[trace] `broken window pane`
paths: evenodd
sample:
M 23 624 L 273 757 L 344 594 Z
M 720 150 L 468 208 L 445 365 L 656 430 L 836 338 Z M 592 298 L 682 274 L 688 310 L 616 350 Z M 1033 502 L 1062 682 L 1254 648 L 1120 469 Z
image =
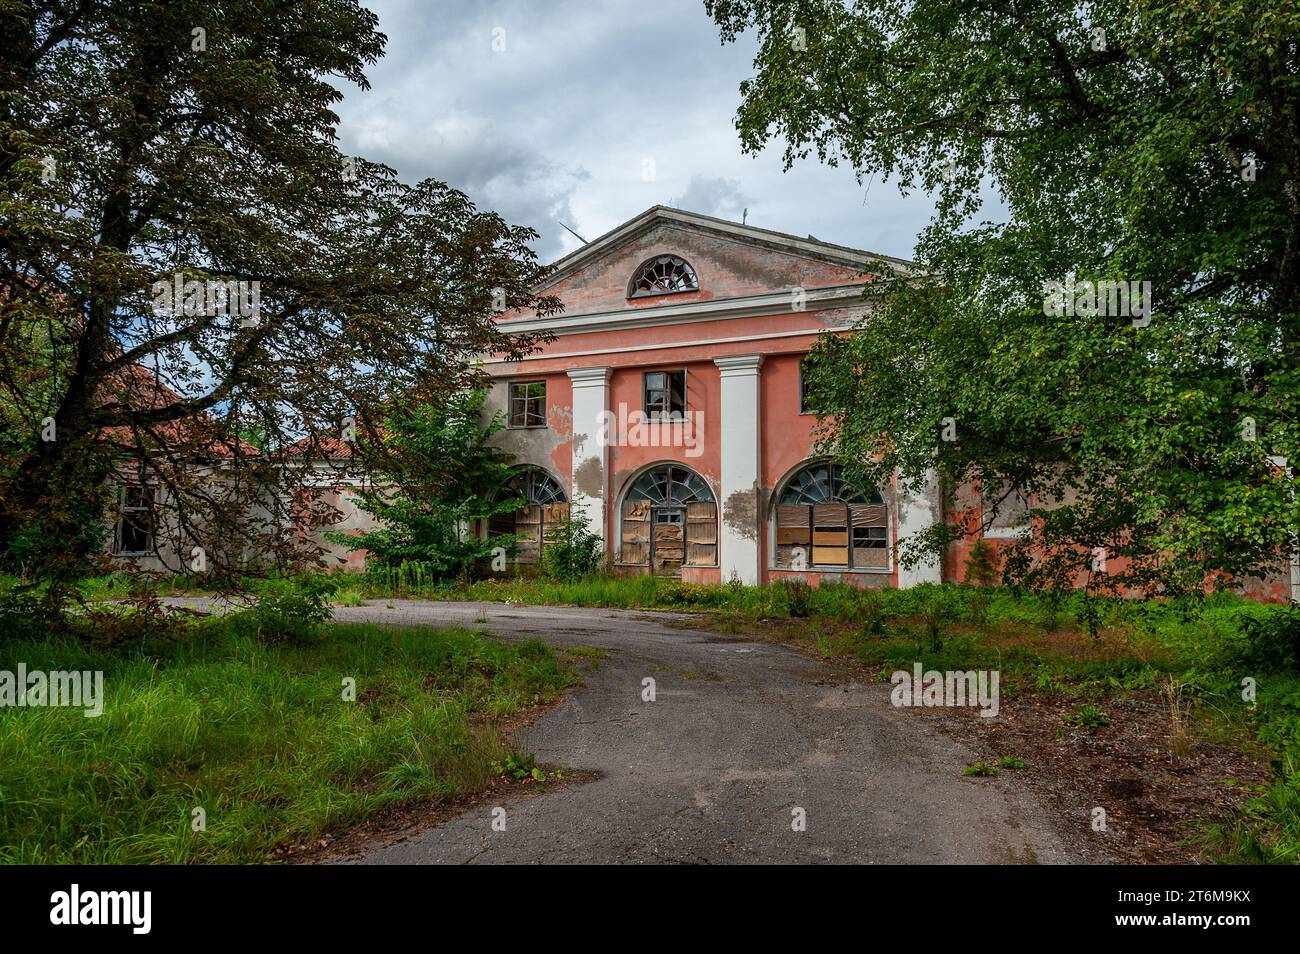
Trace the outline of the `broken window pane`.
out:
M 546 426 L 546 385 L 544 381 L 535 382 L 511 382 L 509 386 L 509 426 L 518 428 Z
M 634 277 L 628 292 L 629 298 L 698 290 L 698 280 L 691 266 L 679 257 L 670 255 L 660 255 L 643 264 Z

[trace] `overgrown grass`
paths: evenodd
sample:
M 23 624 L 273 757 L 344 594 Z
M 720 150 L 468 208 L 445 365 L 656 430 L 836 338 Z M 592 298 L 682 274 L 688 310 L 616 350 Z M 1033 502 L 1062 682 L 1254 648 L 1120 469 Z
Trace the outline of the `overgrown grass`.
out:
M 506 645 L 465 630 L 352 625 L 327 627 L 322 639 L 307 646 L 269 645 L 234 633 L 224 621 L 209 621 L 163 651 L 94 651 L 71 639 L 0 643 L 0 669 L 103 670 L 105 698 L 103 716 L 88 719 L 80 709 L 0 708 L 0 863 L 260 862 L 283 842 L 338 829 L 388 807 L 423 799 L 445 799 L 485 787 L 513 753 L 492 720 L 552 697 L 575 678 L 540 641 Z M 355 679 L 355 701 L 344 700 L 344 679 Z M 192 830 L 198 808 L 206 812 L 206 831 Z
M 1159 689 L 1178 702 L 1170 733 L 1184 732 L 1189 714 L 1196 714 L 1198 726 L 1244 743 L 1250 739 L 1277 754 L 1274 784 L 1256 794 L 1241 817 L 1210 832 L 1217 855 L 1228 861 L 1300 862 L 1300 755 L 1300 680 L 1300 642 L 1294 617 L 1283 608 L 1221 594 L 1187 602 L 1098 599 L 1088 602 L 1078 593 L 1041 594 L 951 585 L 868 591 L 845 585 L 800 588 L 686 584 L 652 576 L 620 577 L 601 575 L 567 583 L 537 578 L 504 578 L 468 583 L 443 582 L 421 565 L 409 564 L 359 576 L 342 575 L 333 602 L 343 605 L 400 597 L 702 612 L 715 628 L 768 633 L 828 657 L 851 658 L 885 673 L 920 662 L 928 670 L 998 669 L 1004 699 L 1028 692 L 1050 692 L 1093 707 L 1113 694 Z M 129 586 L 123 578 L 108 578 L 85 585 L 88 597 L 108 599 L 125 595 Z M 291 592 L 299 583 L 292 578 L 253 581 L 248 588 L 257 593 Z M 183 592 L 198 581 L 168 580 L 164 592 Z M 1256 683 L 1256 701 L 1243 700 L 1243 678 Z M 1086 635 L 1084 621 L 1096 614 L 1097 636 Z

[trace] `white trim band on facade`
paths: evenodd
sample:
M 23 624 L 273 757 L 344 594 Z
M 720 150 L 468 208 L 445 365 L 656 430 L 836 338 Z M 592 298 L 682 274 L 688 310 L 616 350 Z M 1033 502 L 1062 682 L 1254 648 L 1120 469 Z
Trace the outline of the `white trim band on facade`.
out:
M 721 299 L 697 300 L 681 303 L 545 318 L 497 319 L 498 329 L 509 334 L 532 334 L 546 332 L 562 335 L 592 331 L 634 329 L 682 323 L 809 312 L 854 303 L 862 305 L 867 283 L 857 283 L 799 289 L 798 307 L 793 307 L 796 289 L 786 289 L 781 292 Z
M 603 355 L 714 346 L 722 344 L 745 343 L 796 337 L 819 336 L 823 334 L 848 331 L 846 327 L 825 327 L 728 338 L 706 339 L 653 343 L 642 345 L 571 352 L 528 355 L 516 360 L 505 359 L 485 361 L 483 366 L 494 367 L 521 364 L 526 362 L 577 358 Z

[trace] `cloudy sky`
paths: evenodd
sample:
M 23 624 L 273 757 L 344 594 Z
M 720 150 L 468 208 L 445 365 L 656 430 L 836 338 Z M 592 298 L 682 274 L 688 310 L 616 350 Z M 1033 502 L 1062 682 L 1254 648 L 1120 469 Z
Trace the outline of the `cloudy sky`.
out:
M 656 203 L 738 220 L 747 207 L 751 224 L 896 256 L 910 257 L 917 234 L 931 215 L 932 204 L 922 192 L 903 197 L 891 182 L 857 183 L 850 170 L 821 167 L 813 158 L 783 173 L 779 146 L 753 157 L 742 153 L 734 125 L 739 83 L 752 74 L 755 37 L 724 46 L 701 0 L 468 0 L 369 0 L 389 41 L 385 58 L 369 71 L 370 91 L 350 90 L 340 108 L 342 149 L 393 166 L 406 181 L 435 176 L 465 191 L 479 204 L 540 232 L 536 250 L 548 262 L 581 244 L 559 225 L 562 221 L 589 241 Z

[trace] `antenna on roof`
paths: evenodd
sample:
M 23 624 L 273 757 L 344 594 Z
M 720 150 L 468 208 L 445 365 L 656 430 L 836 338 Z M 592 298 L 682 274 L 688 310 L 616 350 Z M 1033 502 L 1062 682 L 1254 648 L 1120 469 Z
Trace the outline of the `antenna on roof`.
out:
M 742 225 L 746 224 L 748 211 L 747 207 L 743 209 L 742 218 Z
M 559 224 L 583 243 L 583 245 L 589 244 L 587 240 L 585 239 L 575 231 L 567 226 L 563 222 L 559 222 Z

